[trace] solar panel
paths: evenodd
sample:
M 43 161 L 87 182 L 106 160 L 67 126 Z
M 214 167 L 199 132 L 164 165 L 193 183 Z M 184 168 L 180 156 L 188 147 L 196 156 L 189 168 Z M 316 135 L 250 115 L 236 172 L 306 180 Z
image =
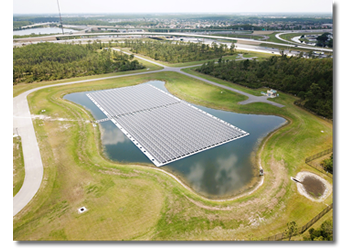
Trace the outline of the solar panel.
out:
M 243 137 L 250 134 L 216 117 L 149 84 L 141 84 L 141 85 L 98 91 L 86 94 L 97 106 L 154 164 L 158 167 L 203 151 L 232 141 Z

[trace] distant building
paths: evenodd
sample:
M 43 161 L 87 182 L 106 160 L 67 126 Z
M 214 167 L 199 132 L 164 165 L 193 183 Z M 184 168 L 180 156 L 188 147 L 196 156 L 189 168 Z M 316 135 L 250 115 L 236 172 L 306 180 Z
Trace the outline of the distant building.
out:
M 332 28 L 333 24 L 322 24 L 322 28 Z

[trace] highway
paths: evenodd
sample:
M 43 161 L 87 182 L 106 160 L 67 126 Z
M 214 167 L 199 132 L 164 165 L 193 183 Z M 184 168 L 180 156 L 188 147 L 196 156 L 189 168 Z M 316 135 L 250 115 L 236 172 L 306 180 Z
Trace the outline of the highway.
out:
M 53 38 L 81 36 L 102 36 L 123 35 L 127 36 L 136 35 L 146 35 L 144 36 L 153 35 L 178 36 L 183 37 L 193 37 L 197 38 L 198 37 L 203 38 L 224 40 L 228 41 L 230 40 L 245 41 L 249 41 L 260 44 L 265 44 L 272 45 L 281 46 L 289 48 L 290 47 L 292 48 L 297 46 L 297 44 L 285 44 L 265 41 L 261 41 L 249 39 L 241 38 L 227 37 L 208 35 L 201 34 L 181 33 L 171 33 L 149 32 L 137 32 L 115 33 L 86 33 L 82 32 L 76 32 L 73 34 L 62 34 L 50 35 L 41 37 L 27 38 L 19 38 L 13 39 L 13 41 L 22 42 L 28 42 L 32 40 L 38 40 L 42 38 Z M 320 51 L 333 52 L 333 49 L 317 47 L 313 47 L 304 45 L 298 45 L 299 48 Z
M 236 46 L 236 50 L 241 50 L 258 52 L 279 55 L 280 53 L 280 49 L 276 48 L 261 46 L 242 44 L 237 43 Z M 86 44 L 90 40 L 107 40 L 107 38 L 97 39 L 99 38 L 80 38 L 82 39 L 72 40 L 58 40 L 48 41 L 46 42 L 59 43 L 64 43 L 64 44 L 68 43 L 68 44 L 73 41 L 77 44 L 79 42 L 81 42 L 81 44 Z M 289 56 L 295 56 L 299 55 L 299 51 L 292 50 L 288 49 L 291 48 L 286 46 L 281 49 L 284 49 L 284 53 Z M 229 48 L 232 43 L 222 42 L 210 39 L 205 39 L 203 44 L 207 44 L 211 45 L 214 42 L 218 44 L 226 44 Z M 25 44 L 33 44 L 42 43 L 39 41 L 33 41 L 24 43 Z M 195 42 L 197 42 L 197 39 L 193 38 L 187 38 L 186 41 Z M 13 43 L 13 46 L 18 46 L 18 47 L 22 46 L 23 43 Z M 102 41 L 102 43 L 109 43 L 106 41 Z

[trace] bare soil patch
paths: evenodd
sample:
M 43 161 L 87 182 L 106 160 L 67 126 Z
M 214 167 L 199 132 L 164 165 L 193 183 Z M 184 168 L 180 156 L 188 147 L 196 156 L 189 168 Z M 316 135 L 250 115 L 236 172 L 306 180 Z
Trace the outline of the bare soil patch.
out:
M 301 182 L 306 190 L 307 193 L 314 197 L 315 197 L 319 198 L 322 194 L 323 195 L 326 189 L 325 185 L 319 180 L 314 177 L 308 176 L 306 176 L 302 182 Z
M 260 35 L 271 34 L 274 32 L 272 31 L 254 31 L 253 34 L 256 35 Z
M 324 201 L 331 193 L 332 191 L 332 187 L 326 180 L 315 174 L 310 172 L 300 172 L 296 175 L 296 179 L 302 183 L 297 183 L 298 192 L 302 195 L 309 199 L 313 201 L 320 202 Z
M 248 40 L 250 41 L 238 40 L 237 43 L 242 44 L 257 45 L 258 45 L 262 42 L 260 41 L 252 41 Z

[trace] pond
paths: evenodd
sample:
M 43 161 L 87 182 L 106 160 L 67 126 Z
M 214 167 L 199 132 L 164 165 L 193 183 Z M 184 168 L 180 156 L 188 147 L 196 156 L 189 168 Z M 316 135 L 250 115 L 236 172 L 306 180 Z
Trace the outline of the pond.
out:
M 322 182 L 315 177 L 311 176 L 305 176 L 301 182 L 301 183 L 305 189 L 308 194 L 313 197 L 319 198 L 325 193 L 326 187 Z
M 19 30 L 13 31 L 13 35 L 29 35 L 33 33 L 34 34 L 57 34 L 62 33 L 62 29 L 61 28 L 53 27 L 49 27 L 47 28 L 34 28 Z M 64 28 L 64 33 L 77 32 L 76 30 L 75 30 Z
M 213 109 L 193 104 L 195 106 L 251 134 L 239 139 L 168 164 L 161 168 L 171 172 L 182 179 L 184 183 L 188 185 L 195 191 L 209 198 L 217 198 L 226 197 L 238 194 L 247 189 L 258 180 L 259 169 L 255 162 L 255 154 L 262 139 L 286 122 L 284 118 L 276 116 L 247 114 L 242 114 Z M 123 163 L 152 163 L 110 120 L 99 124 L 101 129 L 102 137 L 102 143 L 106 155 L 109 159 Z M 64 96 L 64 98 L 83 106 L 90 111 L 96 120 L 107 118 L 101 111 L 86 95 L 88 92 L 80 92 L 69 94 Z M 146 82 L 164 91 L 168 92 L 163 81 L 151 81 Z

